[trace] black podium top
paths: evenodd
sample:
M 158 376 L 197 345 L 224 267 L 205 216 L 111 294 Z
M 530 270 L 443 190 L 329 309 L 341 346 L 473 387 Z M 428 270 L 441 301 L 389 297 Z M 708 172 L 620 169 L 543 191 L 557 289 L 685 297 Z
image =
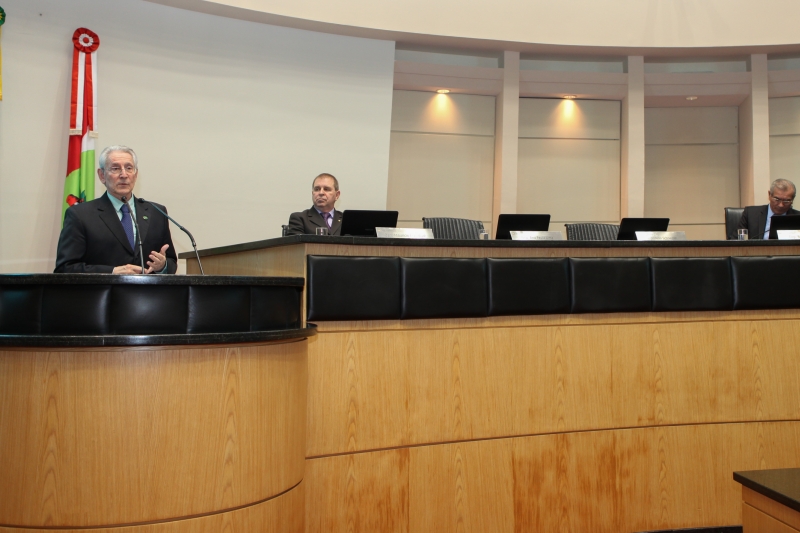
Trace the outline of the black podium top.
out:
M 733 477 L 735 481 L 752 490 L 770 498 L 800 513 L 800 468 L 789 468 L 787 469 L 780 469 L 734 472 Z
M 37 274 L 33 275 L 0 275 L 0 346 L 54 346 L 73 347 L 206 344 L 255 342 L 304 338 L 315 334 L 315 327 L 302 328 L 301 311 L 302 278 L 231 276 L 188 276 L 81 274 Z

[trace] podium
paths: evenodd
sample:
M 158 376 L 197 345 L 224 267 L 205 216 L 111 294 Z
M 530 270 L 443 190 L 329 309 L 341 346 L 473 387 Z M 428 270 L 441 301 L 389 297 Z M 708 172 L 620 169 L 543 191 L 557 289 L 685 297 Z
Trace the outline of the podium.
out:
M 92 530 L 131 532 L 303 531 L 306 405 L 307 393 L 307 339 L 315 334 L 315 328 L 301 325 L 299 302 L 304 280 L 295 278 L 208 276 L 133 276 L 48 274 L 0 276 L 0 531 Z

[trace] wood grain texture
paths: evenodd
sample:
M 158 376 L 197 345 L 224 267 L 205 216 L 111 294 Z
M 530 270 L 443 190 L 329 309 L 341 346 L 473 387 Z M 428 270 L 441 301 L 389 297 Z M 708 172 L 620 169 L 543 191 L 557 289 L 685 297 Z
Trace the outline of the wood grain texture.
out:
M 251 532 L 290 533 L 302 533 L 304 529 L 303 514 L 304 500 L 304 488 L 302 484 L 273 499 L 233 511 L 188 519 L 152 524 L 105 528 L 85 529 L 58 529 L 59 533 L 214 533 L 224 532 L 247 533 Z M 54 529 L 27 529 L 0 526 L 0 533 L 52 533 Z
M 732 480 L 732 471 L 759 468 L 782 468 L 800 465 L 796 451 L 800 445 L 800 422 L 751 422 L 658 427 L 569 433 L 443 444 L 309 459 L 306 481 L 309 496 L 306 507 L 307 531 L 353 532 L 406 531 L 410 533 L 439 532 L 532 532 L 615 533 L 742 524 L 740 485 Z M 362 512 L 392 517 L 384 527 L 376 527 L 377 518 L 368 526 L 347 518 Z M 386 495 L 405 491 L 409 494 L 407 512 L 397 498 L 389 505 Z M 369 479 L 370 490 L 353 491 L 349 487 L 354 480 Z M 405 465 L 407 455 L 407 475 L 393 475 L 386 465 Z M 332 494 L 321 505 L 311 494 Z
M 747 514 L 747 507 L 761 512 L 778 521 L 791 527 L 790 531 L 800 531 L 800 512 L 795 510 L 780 503 L 775 500 L 746 487 L 742 486 L 742 498 L 744 514 L 744 525 L 748 525 Z
M 800 420 L 800 320 L 743 320 L 661 323 L 591 324 L 515 327 L 323 332 L 309 342 L 308 457 L 402 446 L 570 431 L 739 421 Z
M 79 527 L 135 523 L 171 519 L 226 510 L 272 497 L 302 481 L 304 456 L 307 373 L 307 341 L 286 343 L 146 349 L 0 350 L 0 525 L 39 527 Z

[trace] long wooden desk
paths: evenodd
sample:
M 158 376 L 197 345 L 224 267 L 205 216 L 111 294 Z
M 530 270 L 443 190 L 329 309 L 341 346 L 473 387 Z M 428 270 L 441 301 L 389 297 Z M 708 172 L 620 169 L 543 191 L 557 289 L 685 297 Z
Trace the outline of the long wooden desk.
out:
M 739 487 L 731 479 L 731 471 L 800 466 L 800 310 L 769 310 L 601 313 L 400 320 L 319 321 L 318 335 L 309 341 L 305 487 L 305 531 L 471 531 L 492 532 L 559 531 L 615 533 L 740 524 L 742 520 Z M 414 242 L 304 236 L 278 239 L 200 252 L 207 273 L 306 276 L 308 255 L 393 257 L 720 257 L 800 255 L 797 243 L 757 242 L 615 243 L 516 243 Z M 780 290 L 781 280 L 765 280 L 765 290 Z M 197 268 L 189 257 L 187 271 Z
M 742 484 L 742 500 L 744 533 L 795 533 L 800 532 L 800 468 L 787 469 L 763 470 L 734 473 L 734 480 Z

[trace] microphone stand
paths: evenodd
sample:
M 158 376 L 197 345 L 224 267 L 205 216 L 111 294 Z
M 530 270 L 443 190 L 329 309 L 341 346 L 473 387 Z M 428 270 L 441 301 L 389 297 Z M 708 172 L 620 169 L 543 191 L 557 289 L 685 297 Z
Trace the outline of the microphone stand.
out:
M 136 229 L 136 234 L 139 251 L 140 259 L 141 273 L 145 275 L 145 270 L 143 252 L 143 248 L 141 238 L 141 234 L 135 214 L 131 212 L 131 218 Z M 128 198 L 124 197 L 120 199 L 127 204 L 127 199 Z
M 156 205 L 153 203 L 142 198 L 136 198 L 141 203 L 147 203 L 153 207 L 170 221 L 174 223 L 180 229 L 187 234 L 190 239 L 192 245 L 196 256 L 201 273 L 201 275 L 205 275 L 200 259 L 195 240 L 191 233 L 189 231 Z

